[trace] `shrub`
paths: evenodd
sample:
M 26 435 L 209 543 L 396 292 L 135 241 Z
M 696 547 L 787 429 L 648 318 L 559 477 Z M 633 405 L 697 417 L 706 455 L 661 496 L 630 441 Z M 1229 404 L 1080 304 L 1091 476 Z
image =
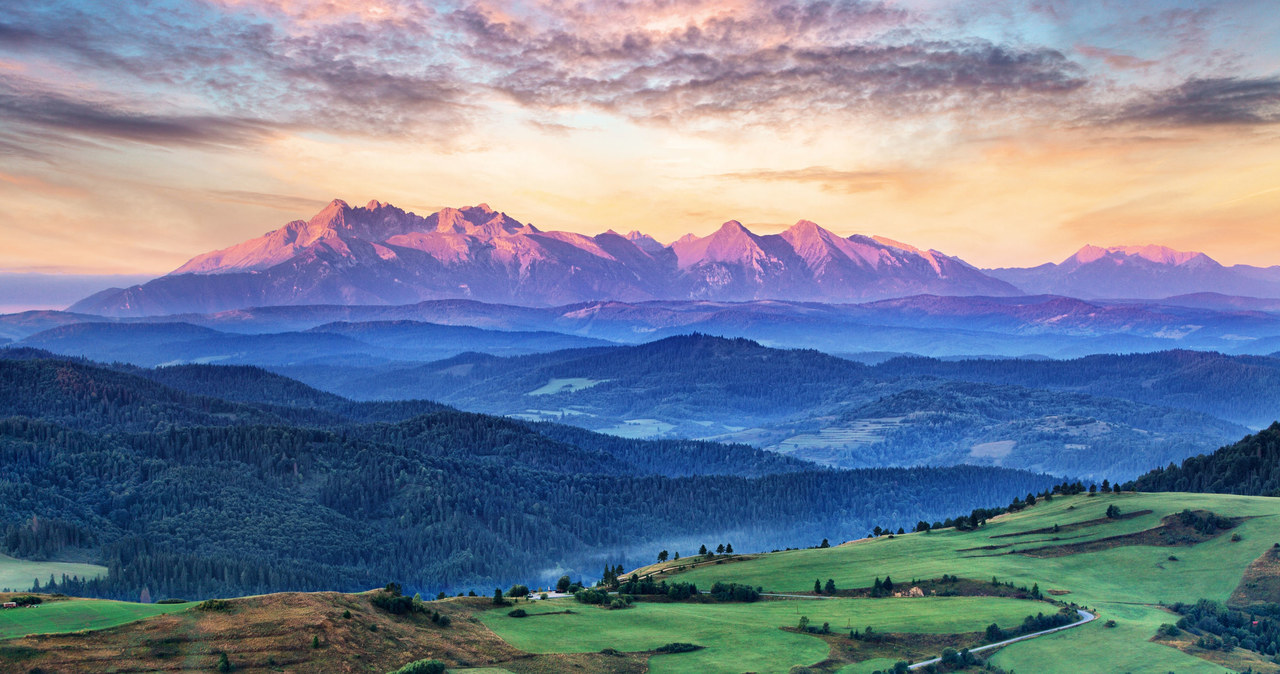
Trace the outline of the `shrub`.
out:
M 219 658 L 216 667 L 217 671 L 222 672 L 230 672 L 233 668 L 226 653 L 223 652 L 219 654 Z
M 196 610 L 207 611 L 225 611 L 229 610 L 233 607 L 229 601 L 221 599 L 208 599 L 196 606 Z
M 691 643 L 679 642 L 671 642 L 654 650 L 657 652 L 670 654 L 673 653 L 683 653 L 699 650 L 703 647 Z
M 405 614 L 414 610 L 415 606 L 412 598 L 401 595 L 393 595 L 389 592 L 384 590 L 375 593 L 371 598 L 371 602 L 375 607 L 396 615 Z
M 1112 619 L 1108 619 L 1104 624 L 1105 627 L 1109 628 L 1113 628 L 1117 626 L 1116 620 Z
M 528 616 L 527 610 L 518 608 L 511 611 L 507 614 L 509 617 L 516 618 L 523 618 Z
M 187 600 L 179 598 L 165 598 L 154 603 L 159 604 L 179 604 L 188 603 Z
M 389 674 L 444 674 L 447 670 L 445 664 L 437 660 L 431 659 L 423 659 L 408 664 Z

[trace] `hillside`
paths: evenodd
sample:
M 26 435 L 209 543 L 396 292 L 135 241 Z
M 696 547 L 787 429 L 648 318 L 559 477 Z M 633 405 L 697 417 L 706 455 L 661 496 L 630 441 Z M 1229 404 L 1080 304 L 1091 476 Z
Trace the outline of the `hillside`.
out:
M 271 405 L 188 394 L 132 373 L 69 360 L 0 361 L 6 395 L 0 403 L 0 453 L 9 472 L 0 496 L 8 552 L 19 549 L 32 558 L 57 559 L 68 554 L 109 567 L 106 578 L 58 585 L 70 593 L 135 599 L 144 586 L 155 596 L 201 597 L 292 589 L 359 589 L 396 579 L 418 590 L 454 589 L 594 567 L 603 557 L 623 561 L 654 540 L 703 535 L 732 536 L 745 548 L 779 540 L 798 545 L 840 530 L 859 530 L 885 514 L 887 503 L 935 514 L 988 503 L 1044 486 L 1049 477 L 987 468 L 821 471 L 799 461 L 742 446 L 625 440 L 439 408 L 396 420 L 394 412 L 414 412 L 415 404 L 392 404 L 375 413 L 391 421 L 369 423 L 316 408 L 283 407 L 276 393 Z M 211 390 L 256 386 L 262 373 L 237 367 L 211 377 L 199 367 L 180 377 L 162 369 L 162 379 L 217 383 Z M 290 397 L 317 400 L 325 396 L 292 385 Z
M 268 365 L 287 365 L 306 363 L 373 365 L 393 361 L 428 362 L 467 352 L 477 352 L 508 356 L 554 350 L 609 345 L 608 341 L 549 332 L 505 331 L 411 321 L 374 321 L 358 323 L 344 322 L 327 323 L 306 330 L 243 334 L 180 322 L 84 322 L 58 326 L 26 336 L 13 346 L 38 349 L 106 362 L 125 362 L 146 367 L 170 364 L 202 363 Z
M 1016 385 L 1121 398 L 1154 405 L 1190 409 L 1255 427 L 1266 427 L 1276 420 L 1280 404 L 1280 359 L 1266 356 L 1232 356 L 1219 353 L 1178 350 L 1153 353 L 1093 355 L 1069 360 L 991 359 L 968 358 L 948 361 L 922 358 L 898 358 L 878 364 L 872 371 L 883 376 L 930 376 L 966 381 Z
M 699 438 L 743 442 L 827 465 L 850 468 L 971 463 L 1007 466 L 1081 477 L 1127 479 L 1156 466 L 1202 452 L 1246 433 L 1248 429 L 1199 412 L 1063 390 L 1037 390 L 1001 383 L 959 383 L 925 374 L 932 365 L 945 373 L 951 362 L 894 360 L 874 368 L 814 351 L 774 349 L 746 340 L 695 335 L 668 338 L 637 346 L 561 351 L 508 359 L 470 354 L 423 366 L 347 376 L 297 368 L 286 370 L 334 390 L 366 399 L 432 398 L 466 409 L 538 421 L 557 421 L 625 437 Z M 1017 371 L 1001 361 L 978 361 L 973 369 L 990 363 L 993 372 Z
M 1188 458 L 1180 464 L 1154 470 L 1139 477 L 1132 483 L 1133 487 L 1142 491 L 1191 491 L 1243 495 L 1280 496 L 1280 421 L 1265 429 L 1206 455 L 1202 454 Z
M 818 349 L 829 353 L 888 352 L 948 357 L 980 354 L 1068 358 L 1101 353 L 1151 352 L 1175 349 L 1215 350 L 1223 353 L 1268 354 L 1280 350 L 1280 317 L 1262 301 L 1240 298 L 1089 301 L 1051 295 L 1013 297 L 953 296 L 930 294 L 855 304 L 766 300 L 735 302 L 699 300 L 614 301 L 601 300 L 535 307 L 485 303 L 465 299 L 433 300 L 397 305 L 333 305 L 265 306 L 235 310 L 114 319 L 56 311 L 0 315 L 0 335 L 20 340 L 50 329 L 77 323 L 187 323 L 234 335 L 279 334 L 282 343 L 323 345 L 329 343 L 351 350 L 351 342 L 323 339 L 312 330 L 333 331 L 364 346 L 357 350 L 384 358 L 419 361 L 439 359 L 469 350 L 505 355 L 598 345 L 590 340 L 634 343 L 694 332 L 746 338 L 777 346 Z M 197 360 L 261 364 L 232 337 L 216 336 L 207 340 L 177 340 L 168 348 L 170 360 Z M 166 363 L 147 351 L 129 347 L 127 329 L 96 328 L 87 333 L 106 343 L 74 339 L 75 328 L 68 339 L 55 332 L 42 336 L 51 348 L 117 348 L 124 359 L 144 364 Z M 254 343 L 276 362 L 289 354 L 268 339 Z M 474 333 L 465 328 L 528 333 L 523 335 Z M 295 349 L 289 361 L 308 360 Z
M 265 672 L 283 666 L 293 671 L 384 671 L 421 658 L 434 658 L 458 672 L 477 666 L 511 673 L 563 671 L 656 673 L 778 671 L 801 665 L 815 672 L 892 672 L 895 662 L 967 657 L 1010 671 L 1064 674 L 1083 671 L 1213 673 L 1240 671 L 1275 674 L 1280 630 L 1274 607 L 1256 604 L 1263 588 L 1280 586 L 1280 571 L 1269 561 L 1280 530 L 1270 498 L 1192 494 L 1101 493 L 1074 495 L 1043 492 L 1031 506 L 986 520 L 974 530 L 960 530 L 936 524 L 928 532 L 863 539 L 837 545 L 760 554 L 695 555 L 635 569 L 634 576 L 669 584 L 694 583 L 701 592 L 694 600 L 657 596 L 635 584 L 630 606 L 597 606 L 567 598 L 494 606 L 489 597 L 424 600 L 422 613 L 391 614 L 371 602 L 382 591 L 360 594 L 281 594 L 233 600 L 206 610 L 185 610 L 87 634 L 11 640 L 0 651 L 0 658 L 17 659 L 27 667 L 96 672 L 112 667 L 154 668 L 179 656 L 195 666 L 214 667 L 221 652 L 238 671 Z M 717 600 L 709 590 L 720 581 L 793 596 L 762 596 L 753 601 Z M 987 650 L 983 645 L 1043 630 L 1050 624 L 1067 628 Z M 1075 618 L 1077 606 L 1096 621 Z

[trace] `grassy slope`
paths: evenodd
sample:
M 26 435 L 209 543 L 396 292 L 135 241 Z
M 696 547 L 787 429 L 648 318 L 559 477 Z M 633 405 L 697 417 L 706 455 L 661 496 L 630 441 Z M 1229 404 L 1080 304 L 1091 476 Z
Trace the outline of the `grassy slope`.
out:
M 183 611 L 195 604 L 144 604 L 103 600 L 76 599 L 72 600 L 48 602 L 33 608 L 25 608 L 0 610 L 0 640 L 33 634 L 56 634 L 108 628 L 159 615 Z
M 690 642 L 707 647 L 695 653 L 654 656 L 650 661 L 652 672 L 700 672 L 783 671 L 793 665 L 807 665 L 826 659 L 829 647 L 817 637 L 783 631 L 780 627 L 795 626 L 802 614 L 816 626 L 828 621 L 835 632 L 870 626 L 881 632 L 951 633 L 980 631 L 993 620 L 1012 625 L 1031 613 L 1055 611 L 1054 607 L 1039 602 L 995 598 L 949 597 L 893 601 L 861 599 L 765 601 L 751 604 L 688 604 L 640 603 L 627 610 L 615 611 L 583 606 L 571 600 L 540 601 L 526 609 L 535 614 L 573 609 L 574 613 L 511 618 L 506 608 L 483 613 L 480 619 L 506 641 L 529 652 L 590 652 L 608 648 L 624 651 L 650 650 L 671 642 Z
M 75 576 L 86 578 L 98 577 L 106 573 L 106 567 L 90 564 L 55 562 L 37 562 L 16 559 L 0 554 L 0 590 L 5 589 L 20 592 L 29 590 L 37 579 L 44 585 L 51 575 L 60 579 L 62 575 Z
M 1125 494 L 1060 498 L 993 521 L 978 532 L 947 531 L 872 540 L 832 548 L 782 552 L 739 563 L 705 566 L 681 574 L 678 578 L 708 586 L 716 580 L 744 582 L 770 590 L 790 592 L 812 590 L 814 578 L 833 578 L 838 587 L 864 587 L 888 573 L 899 581 L 951 574 L 981 579 L 997 576 L 999 580 L 1071 591 L 1063 598 L 1100 609 L 1104 618 L 1115 618 L 1120 626 L 1108 629 L 1099 623 L 1006 648 L 993 659 L 997 664 L 1020 671 L 1055 672 L 1080 671 L 1076 656 L 1082 652 L 1105 654 L 1109 668 L 1098 671 L 1225 671 L 1170 648 L 1147 642 L 1159 624 L 1174 618 L 1151 604 L 1207 598 L 1225 602 L 1250 563 L 1280 539 L 1280 501 L 1263 497 L 1187 494 Z M 1039 558 L 1005 554 L 1009 549 L 960 552 L 966 548 L 1014 543 L 1014 549 L 1051 545 L 1049 534 L 997 539 L 993 536 L 1100 518 L 1111 503 L 1127 513 L 1150 508 L 1151 514 L 1057 534 L 1074 543 L 1156 527 L 1161 517 L 1190 506 L 1233 516 L 1253 516 L 1234 530 L 1244 539 L 1233 543 L 1227 534 L 1189 548 L 1134 546 L 1054 558 Z
M 0 643 L 0 672 L 71 672 L 90 674 L 151 671 L 215 671 L 219 653 L 226 652 L 235 672 L 257 674 L 285 671 L 298 674 L 375 673 L 391 671 L 418 659 L 437 658 L 462 669 L 475 666 L 479 671 L 530 674 L 576 671 L 610 674 L 641 674 L 647 655 L 605 656 L 598 653 L 535 655 L 524 653 L 504 642 L 472 616 L 493 607 L 488 599 L 452 599 L 428 603 L 431 609 L 451 617 L 452 623 L 447 629 L 434 625 L 423 615 L 391 615 L 372 606 L 369 595 L 321 592 L 274 594 L 228 600 L 224 610 L 187 609 L 97 631 L 12 638 Z M 43 609 L 10 609 L 35 614 Z M 56 603 L 85 603 L 76 600 Z

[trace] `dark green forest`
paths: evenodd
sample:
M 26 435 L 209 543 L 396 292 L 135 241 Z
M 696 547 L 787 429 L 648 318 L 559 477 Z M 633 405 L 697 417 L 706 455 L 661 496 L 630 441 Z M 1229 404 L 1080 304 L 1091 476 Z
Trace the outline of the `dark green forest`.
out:
M 1177 491 L 1250 495 L 1280 496 L 1280 421 L 1233 444 L 1225 446 L 1212 453 L 1190 457 L 1178 465 L 1171 465 L 1146 473 L 1125 487 L 1142 491 Z
M 285 590 L 361 590 L 395 581 L 413 590 L 433 593 L 522 582 L 539 585 L 566 570 L 590 576 L 603 562 L 647 561 L 655 547 L 678 547 L 705 538 L 729 540 L 741 551 L 804 545 L 861 536 L 874 525 L 904 526 L 1010 500 L 1011 495 L 1043 491 L 1054 479 L 1025 472 L 977 467 L 834 471 L 738 445 L 623 440 L 556 425 L 534 425 L 422 403 L 351 403 L 250 368 L 195 367 L 150 372 L 21 353 L 0 363 L 0 520 L 6 528 L 3 552 L 22 558 L 89 560 L 109 566 L 107 577 L 89 582 L 53 578 L 55 591 L 134 599 L 145 586 L 153 597 L 199 598 Z

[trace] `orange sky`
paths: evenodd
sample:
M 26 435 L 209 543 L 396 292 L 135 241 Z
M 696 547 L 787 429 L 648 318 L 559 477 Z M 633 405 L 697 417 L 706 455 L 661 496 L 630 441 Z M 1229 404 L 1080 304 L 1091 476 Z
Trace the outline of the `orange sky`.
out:
M 1206 252 L 1223 263 L 1280 264 L 1280 24 L 1268 3 L 1074 3 L 690 2 L 679 16 L 658 2 L 473 4 L 245 2 L 191 2 L 163 15 L 86 3 L 77 10 L 31 2 L 0 11 L 19 37 L 0 43 L 0 238 L 0 269 L 97 273 L 169 271 L 197 253 L 229 245 L 310 215 L 335 196 L 359 204 L 374 198 L 419 212 L 484 202 L 543 229 L 644 231 L 665 242 L 736 218 L 760 233 L 776 231 L 804 217 L 842 234 L 876 234 L 957 255 L 978 266 L 1026 266 L 1060 260 L 1080 246 L 1156 243 Z M 122 30 L 103 28 L 102 11 Z

